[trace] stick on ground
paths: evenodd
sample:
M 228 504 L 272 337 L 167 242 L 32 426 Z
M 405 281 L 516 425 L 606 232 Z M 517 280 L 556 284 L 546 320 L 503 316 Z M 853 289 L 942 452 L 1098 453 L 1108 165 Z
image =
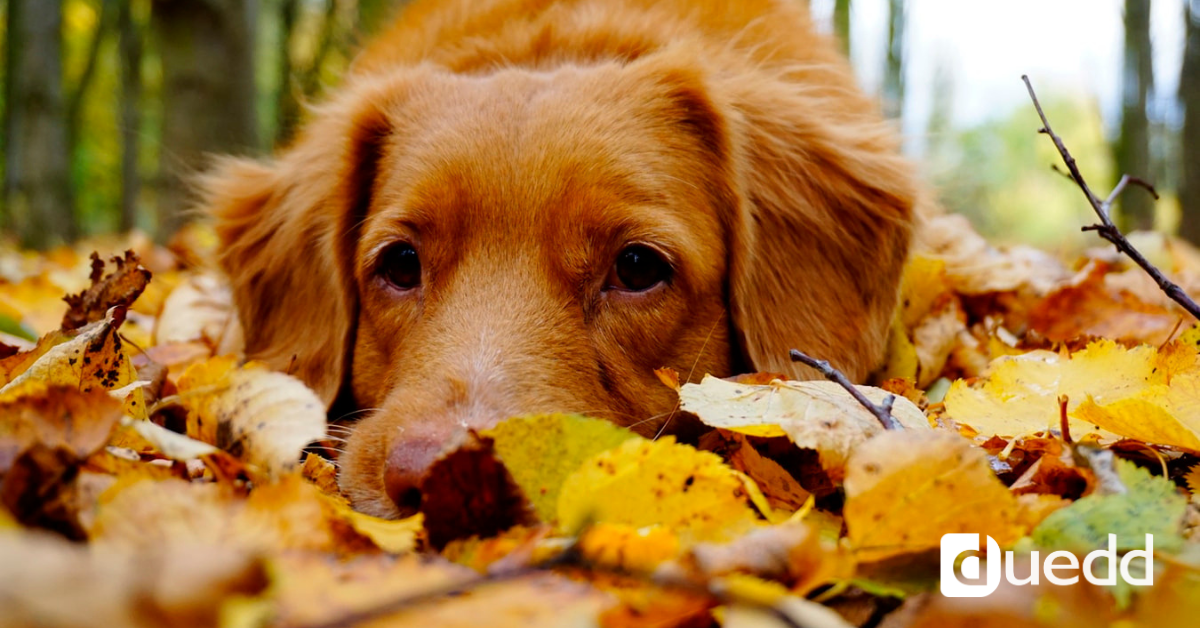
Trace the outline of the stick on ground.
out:
M 903 425 L 890 413 L 896 396 L 889 394 L 880 406 L 871 401 L 842 373 L 833 367 L 826 361 L 816 359 L 793 348 L 790 352 L 790 357 L 793 362 L 799 362 L 819 371 L 829 380 L 840 385 L 865 408 L 877 418 L 886 430 L 903 430 Z
M 1105 200 L 1101 200 L 1091 189 L 1080 172 L 1074 159 L 1059 136 L 1054 133 L 1027 75 L 1022 75 L 1023 80 L 1043 125 L 1039 132 L 1049 135 L 1068 169 L 1067 174 L 1082 190 L 1101 223 L 1083 227 L 1082 231 L 1094 231 L 1102 238 L 1108 241 L 1150 275 L 1163 292 L 1195 318 L 1200 321 L 1200 308 L 1183 289 L 1171 281 L 1136 249 L 1130 243 L 1111 220 L 1112 204 L 1129 185 L 1141 186 L 1157 199 L 1159 195 L 1150 184 L 1135 177 L 1123 175 L 1120 181 Z

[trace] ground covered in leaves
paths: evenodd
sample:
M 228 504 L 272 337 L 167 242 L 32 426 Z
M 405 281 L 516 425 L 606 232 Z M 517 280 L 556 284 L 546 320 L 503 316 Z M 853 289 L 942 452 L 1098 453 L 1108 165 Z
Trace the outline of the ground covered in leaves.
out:
M 565 415 L 515 417 L 446 453 L 432 473 L 421 515 L 398 522 L 354 513 L 336 487 L 336 456 L 342 430 L 328 425 L 319 399 L 295 378 L 240 359 L 227 288 L 210 267 L 213 238 L 203 227 L 186 229 L 167 250 L 135 236 L 37 255 L 0 251 L 0 626 L 710 626 L 1186 626 L 1200 613 L 1200 515 L 1200 330 L 1141 272 L 1100 247 L 1072 261 L 1023 248 L 993 249 L 954 216 L 935 219 L 907 268 L 885 366 L 862 392 L 877 404 L 894 394 L 891 413 L 904 429 L 884 430 L 879 420 L 833 382 L 788 382 L 768 374 L 680 383 L 678 373 L 659 372 L 664 384 L 678 389 L 681 407 L 713 428 L 694 448 L 666 437 L 650 441 L 602 421 Z M 987 598 L 949 598 L 938 594 L 939 541 L 948 532 L 985 533 L 1016 558 L 1016 574 L 1029 574 L 1032 552 L 1068 551 L 1081 557 L 1117 537 L 1117 552 L 1143 548 L 1144 534 L 1154 534 L 1154 586 L 1092 584 L 1019 586 L 1005 582 Z M 1140 249 L 1192 294 L 1200 294 L 1200 255 L 1178 242 L 1147 234 L 1134 238 Z

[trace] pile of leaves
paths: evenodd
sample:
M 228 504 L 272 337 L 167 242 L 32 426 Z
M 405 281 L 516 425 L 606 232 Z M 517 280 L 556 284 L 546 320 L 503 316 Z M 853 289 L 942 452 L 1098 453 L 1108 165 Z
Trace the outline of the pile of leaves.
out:
M 1200 613 L 1200 548 L 1196 534 L 1200 480 L 1200 330 L 1140 271 L 1100 248 L 1069 264 L 1034 249 L 994 249 L 955 216 L 933 219 L 907 266 L 885 366 L 861 392 L 876 405 L 886 401 L 903 429 L 889 430 L 845 390 L 829 381 L 795 382 L 768 373 L 687 383 L 668 370 L 658 375 L 680 394 L 679 408 L 714 428 L 692 446 L 665 436 L 652 441 L 605 422 L 572 415 L 516 416 L 449 448 L 431 470 L 420 515 L 392 522 L 354 512 L 337 488 L 338 437 L 329 433 L 323 404 L 299 380 L 243 360 L 227 287 L 201 260 L 211 257 L 212 235 L 201 227 L 186 230 L 168 251 L 136 237 L 88 246 L 123 253 L 106 263 L 86 247 L 40 254 L 0 251 L 0 626 L 563 626 L 1180 626 Z M 947 598 L 938 593 L 940 537 L 951 532 L 980 533 L 1014 553 L 1017 574 L 1029 574 L 1030 553 L 1063 550 L 1083 556 L 1117 535 L 1119 552 L 1141 548 L 1145 533 L 1154 535 L 1154 585 L 1002 585 L 987 598 Z M 1200 293 L 1200 255 L 1174 240 L 1144 234 L 1136 242 L 1154 262 L 1193 294 Z

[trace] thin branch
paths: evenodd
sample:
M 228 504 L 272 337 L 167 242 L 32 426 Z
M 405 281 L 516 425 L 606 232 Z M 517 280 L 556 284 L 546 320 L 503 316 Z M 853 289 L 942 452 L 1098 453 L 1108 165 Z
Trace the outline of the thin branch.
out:
M 1090 205 L 1100 219 L 1100 223 L 1084 227 L 1082 231 L 1095 231 L 1099 236 L 1112 244 L 1146 272 L 1167 296 L 1178 304 L 1196 319 L 1200 321 L 1200 306 L 1181 288 L 1169 279 L 1134 247 L 1129 242 L 1112 221 L 1110 213 L 1112 202 L 1131 184 L 1144 187 L 1158 199 L 1157 192 L 1146 182 L 1128 175 L 1124 176 L 1106 200 L 1101 200 L 1088 186 L 1075 161 L 1059 136 L 1054 133 L 1028 77 L 1023 74 L 1023 80 L 1043 125 L 1039 132 L 1047 134 L 1052 140 L 1067 168 L 1071 178 L 1086 196 Z
M 838 384 L 846 390 L 850 395 L 879 420 L 885 429 L 892 430 L 902 430 L 903 426 L 894 417 L 891 412 L 895 399 L 893 394 L 884 399 L 882 405 L 877 405 L 871 401 L 842 373 L 833 367 L 826 361 L 816 359 L 793 348 L 790 352 L 790 357 L 793 362 L 799 362 L 819 371 L 829 380 Z

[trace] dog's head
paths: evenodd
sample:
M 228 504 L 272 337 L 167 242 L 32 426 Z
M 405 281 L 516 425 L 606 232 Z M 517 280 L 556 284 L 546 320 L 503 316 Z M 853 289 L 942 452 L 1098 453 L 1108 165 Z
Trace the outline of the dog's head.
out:
M 787 81 L 707 76 L 683 55 L 662 54 L 633 61 L 539 72 L 514 69 L 471 77 L 427 68 L 356 78 L 316 115 L 298 141 L 271 164 L 228 160 L 205 181 L 223 247 L 221 262 L 231 279 L 250 354 L 303 379 L 329 403 L 341 394 L 363 412 L 342 460 L 341 484 L 360 510 L 395 517 L 419 502 L 419 479 L 446 442 L 469 428 L 483 429 L 510 415 L 548 411 L 585 412 L 653 435 L 676 407 L 676 394 L 658 381 L 652 370 L 667 366 L 692 379 L 753 369 L 805 375 L 787 359 L 791 346 L 828 359 L 853 377 L 863 377 L 881 354 L 908 239 L 914 192 L 907 164 L 896 155 L 890 135 L 857 99 L 845 104 Z

